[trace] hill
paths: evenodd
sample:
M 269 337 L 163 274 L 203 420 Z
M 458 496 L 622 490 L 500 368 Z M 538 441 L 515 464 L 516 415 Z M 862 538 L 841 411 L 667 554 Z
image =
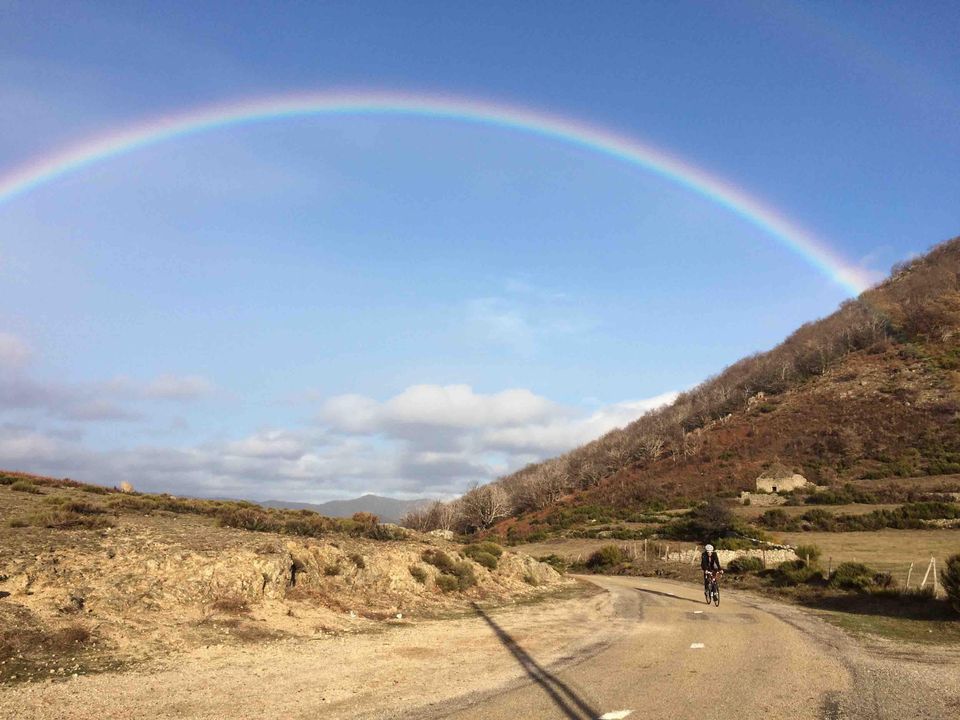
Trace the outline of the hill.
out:
M 331 517 L 348 518 L 359 512 L 369 513 L 377 516 L 384 522 L 397 522 L 406 514 L 431 502 L 427 499 L 401 500 L 370 494 L 366 494 L 361 497 L 347 500 L 338 500 L 317 504 L 271 500 L 260 503 L 264 507 L 287 509 L 304 509 L 313 511 L 325 516 Z
M 476 601 L 495 604 L 538 595 L 571 584 L 549 566 L 492 545 L 470 546 L 376 522 L 371 516 L 345 520 L 324 517 L 307 510 L 271 510 L 253 504 L 123 492 L 94 485 L 0 471 L 0 682 L 108 670 L 128 663 L 208 646 L 301 639 L 381 629 L 381 625 L 468 611 Z
M 960 472 L 960 242 L 959 237 L 934 248 L 926 255 L 895 267 L 887 281 L 840 306 L 831 316 L 804 325 L 774 349 L 744 358 L 663 407 L 562 456 L 534 464 L 472 491 L 454 503 L 460 529 L 484 530 L 509 518 L 538 519 L 556 509 L 600 505 L 622 514 L 689 505 L 693 501 L 753 489 L 756 477 L 776 461 L 818 484 L 839 487 L 848 482 L 868 483 L 877 479 L 931 476 Z

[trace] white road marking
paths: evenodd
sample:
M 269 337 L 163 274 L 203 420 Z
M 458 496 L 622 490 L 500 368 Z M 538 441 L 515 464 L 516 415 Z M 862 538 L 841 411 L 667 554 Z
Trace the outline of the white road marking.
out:
M 630 710 L 621 710 L 619 711 L 614 711 L 606 713 L 600 716 L 599 720 L 620 720 L 628 716 L 633 712 Z
M 694 614 L 703 614 L 704 611 L 700 610 L 701 611 L 693 611 Z
M 690 649 L 702 649 L 706 646 L 702 643 L 693 643 L 690 645 Z

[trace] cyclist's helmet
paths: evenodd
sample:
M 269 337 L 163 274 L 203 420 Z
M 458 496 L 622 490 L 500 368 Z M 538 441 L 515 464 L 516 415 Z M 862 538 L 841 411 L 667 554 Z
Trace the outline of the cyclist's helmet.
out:
M 709 553 L 713 552 L 714 551 L 714 547 L 710 544 L 707 544 L 705 547 L 705 551 Z

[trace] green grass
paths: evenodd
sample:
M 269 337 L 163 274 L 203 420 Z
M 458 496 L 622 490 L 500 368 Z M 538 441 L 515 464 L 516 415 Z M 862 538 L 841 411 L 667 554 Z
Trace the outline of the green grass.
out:
M 833 611 L 818 611 L 818 616 L 836 626 L 856 636 L 874 636 L 896 641 L 935 645 L 952 645 L 960 643 L 960 620 L 954 621 L 947 620 L 939 621 L 924 620 L 876 615 L 870 615 Z

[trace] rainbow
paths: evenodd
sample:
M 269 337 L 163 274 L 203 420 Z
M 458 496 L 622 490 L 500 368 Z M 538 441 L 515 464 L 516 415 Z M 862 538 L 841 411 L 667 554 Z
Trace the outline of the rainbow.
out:
M 460 98 L 378 92 L 324 92 L 270 97 L 211 106 L 165 116 L 87 140 L 22 165 L 0 175 L 0 205 L 67 174 L 141 148 L 188 135 L 244 124 L 314 115 L 400 115 L 446 119 L 525 132 L 607 155 L 668 179 L 724 207 L 764 231 L 855 296 L 871 285 L 869 273 L 845 260 L 824 243 L 773 208 L 730 183 L 667 152 L 630 137 L 578 121 L 531 109 Z

